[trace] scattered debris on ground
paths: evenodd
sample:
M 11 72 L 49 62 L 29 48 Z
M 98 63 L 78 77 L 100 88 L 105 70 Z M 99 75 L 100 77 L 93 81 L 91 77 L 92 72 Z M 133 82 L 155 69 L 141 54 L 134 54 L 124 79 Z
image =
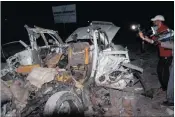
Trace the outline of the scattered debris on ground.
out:
M 125 116 L 129 117 L 134 116 L 165 116 L 172 115 L 174 112 L 172 108 L 161 107 L 160 104 L 164 99 L 165 93 L 156 94 L 156 91 L 159 86 L 155 70 L 156 66 L 156 53 L 149 53 L 149 51 L 140 55 L 136 55 L 136 51 L 129 51 L 128 55 L 128 48 L 124 48 L 120 45 L 116 45 L 111 42 L 119 28 L 110 22 L 92 22 L 90 26 L 79 28 L 68 37 L 65 44 L 58 35 L 56 31 L 45 29 L 39 27 L 31 28 L 26 25 L 25 27 L 28 32 L 31 45 L 27 45 L 23 42 L 19 41 L 25 48 L 25 50 L 15 54 L 7 59 L 7 65 L 1 71 L 1 117 L 32 117 L 55 116 L 53 115 L 64 116 L 70 115 L 79 116 L 107 116 L 105 117 L 114 116 Z M 41 36 L 46 46 L 39 47 L 36 40 Z M 49 34 L 54 39 L 48 40 L 44 34 Z M 153 97 L 151 99 L 149 95 L 144 96 L 145 92 L 149 92 Z M 132 58 L 131 63 L 129 58 Z M 48 44 L 50 41 L 52 44 Z

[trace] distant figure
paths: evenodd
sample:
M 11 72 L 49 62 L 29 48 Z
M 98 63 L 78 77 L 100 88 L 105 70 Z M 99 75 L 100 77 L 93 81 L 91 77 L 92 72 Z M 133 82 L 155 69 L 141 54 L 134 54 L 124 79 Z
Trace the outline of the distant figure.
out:
M 161 91 L 166 91 L 167 89 L 168 82 L 169 78 L 169 68 L 171 64 L 173 56 L 172 58 L 172 49 L 168 49 L 161 46 L 160 43 L 156 43 L 160 41 L 155 41 L 159 38 L 155 36 L 154 35 L 151 39 L 146 36 L 144 36 L 142 32 L 139 32 L 139 35 L 142 40 L 146 41 L 151 44 L 156 44 L 154 45 L 158 46 L 159 50 L 159 61 L 157 67 L 157 72 L 159 80 L 161 87 Z M 158 15 L 151 19 L 151 20 L 156 27 L 157 25 L 157 31 L 155 32 L 159 33 L 163 32 L 169 29 L 168 28 L 163 22 L 163 21 L 165 21 L 164 17 L 162 15 Z
M 170 75 L 168 84 L 167 93 L 167 101 L 164 101 L 162 105 L 169 106 L 174 106 L 174 62 L 173 60 L 170 68 Z M 169 42 L 161 42 L 161 47 L 168 48 L 168 49 L 172 49 L 174 53 L 174 42 L 167 41 Z

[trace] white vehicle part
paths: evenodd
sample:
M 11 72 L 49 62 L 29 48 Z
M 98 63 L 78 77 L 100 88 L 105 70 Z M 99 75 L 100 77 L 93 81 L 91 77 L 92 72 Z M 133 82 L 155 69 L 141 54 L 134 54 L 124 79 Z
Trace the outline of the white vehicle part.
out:
M 43 33 L 41 33 L 41 35 L 43 39 L 46 46 L 48 46 L 48 43 Z
M 17 41 L 13 41 L 8 43 L 3 44 L 2 47 L 3 48 L 3 46 L 16 43 L 20 43 L 23 47 L 27 49 L 27 50 L 30 49 L 28 45 L 24 42 L 21 40 Z M 3 50 L 2 48 L 2 54 L 4 57 L 5 58 L 6 58 L 4 54 Z
M 109 41 L 107 37 L 105 36 L 108 36 L 104 34 L 106 33 L 100 33 L 100 39 L 102 43 L 106 46 L 109 45 Z
M 59 92 L 58 92 L 54 94 L 50 97 L 46 103 L 44 110 L 44 116 L 49 117 L 54 115 L 56 113 L 54 112 L 59 112 L 61 107 L 64 104 L 62 103 L 69 102 L 71 101 L 72 103 L 73 106 L 74 104 L 74 109 L 76 106 L 76 108 L 79 112 L 79 114 L 83 114 L 84 111 L 83 106 L 81 100 L 78 96 L 73 93 L 69 91 L 61 91 Z M 69 103 L 67 107 L 70 108 L 70 104 Z
M 28 45 L 24 42 L 21 40 L 18 41 L 26 48 L 28 48 Z
M 10 69 L 9 68 L 5 68 L 1 70 L 1 77 L 5 76 L 6 74 L 10 72 Z
M 56 69 L 52 68 L 34 68 L 30 74 L 28 75 L 27 80 L 29 80 L 30 83 L 38 88 L 42 88 L 41 87 L 43 84 L 51 81 L 54 80 L 56 73 L 57 75 Z
M 38 51 L 32 50 L 24 50 L 24 51 L 17 53 L 13 56 L 9 57 L 7 60 L 8 65 L 12 66 L 11 67 L 15 66 L 15 64 L 19 62 L 21 66 L 22 65 L 29 65 L 36 64 L 40 64 L 41 62 L 40 58 L 37 52 Z
M 121 65 L 119 64 L 125 61 L 125 58 L 120 57 L 116 57 L 112 55 L 105 56 L 101 55 L 101 57 L 99 57 L 98 65 L 97 70 L 96 78 L 97 78 L 103 75 L 103 74 L 110 73 L 113 71 L 114 71 L 118 70 Z
M 138 71 L 142 73 L 143 73 L 143 69 L 137 66 L 133 65 L 129 63 L 122 63 L 122 66 L 126 66 L 125 67 L 133 69 Z
M 122 62 L 127 63 L 129 60 L 124 57 L 117 56 L 111 55 L 113 54 L 109 55 L 106 55 L 106 52 L 104 56 L 102 53 L 101 57 L 99 57 L 98 67 L 97 69 L 97 73 L 95 79 L 95 83 L 96 81 L 97 86 L 103 86 L 117 89 L 121 89 L 125 88 L 128 83 L 132 80 L 133 80 L 133 75 L 131 74 L 125 74 L 123 73 L 127 73 L 127 69 L 124 69 L 121 65 Z M 110 73 L 117 71 L 122 72 L 117 76 L 113 76 L 115 80 L 111 80 L 110 77 Z M 99 79 L 102 77 L 104 77 L 104 80 L 102 81 Z M 109 52 L 108 54 L 110 54 Z
M 108 41 L 106 37 L 105 39 L 104 37 L 104 35 L 103 34 L 99 35 L 104 38 L 102 38 L 101 38 L 103 41 L 101 42 L 105 42 L 104 41 L 104 39 L 106 44 L 106 42 L 110 44 L 112 41 L 112 40 L 120 28 L 120 27 L 115 26 L 112 22 L 95 21 L 92 21 L 90 26 L 84 27 L 79 28 L 72 33 L 66 40 L 65 43 L 66 41 L 66 43 L 74 40 L 73 37 L 73 35 L 77 34 L 77 40 L 92 39 L 92 37 L 91 37 L 93 34 L 93 32 L 89 32 L 92 33 L 92 35 L 89 34 L 88 30 L 91 30 L 97 27 L 98 27 L 105 32 L 108 38 Z
M 120 79 L 124 77 L 123 76 L 120 76 L 117 78 L 115 79 L 118 81 L 114 82 L 110 80 L 112 79 L 109 78 L 110 73 L 111 73 L 117 70 L 117 71 L 120 70 L 123 72 L 127 70 L 120 68 L 121 66 L 120 64 L 124 62 L 127 63 L 129 62 L 129 58 L 128 53 L 127 51 L 112 51 L 112 48 L 109 48 L 100 52 L 99 54 L 98 50 L 97 39 L 99 38 L 98 35 L 98 30 L 95 30 L 93 34 L 94 51 L 93 52 L 93 62 L 91 76 L 95 78 L 95 83 L 96 81 L 97 86 L 102 86 L 114 88 L 118 89 L 122 89 L 125 88 L 128 83 L 133 79 L 132 74 L 126 75 L 124 76 L 127 79 Z M 105 76 L 105 78 L 103 82 L 101 82 L 99 78 Z
M 0 77 L 2 77 L 6 75 L 9 71 L 8 64 L 6 63 L 1 63 L 1 76 Z
M 37 26 L 33 26 L 36 28 L 31 28 L 26 25 L 24 26 L 28 32 L 29 37 L 32 49 L 36 49 L 37 50 L 38 48 L 36 40 L 41 36 L 42 37 L 45 44 L 45 46 L 47 46 L 48 48 L 49 44 L 48 46 L 48 41 L 45 36 L 44 34 L 48 34 L 49 35 L 54 39 L 56 44 L 59 45 L 59 44 L 63 44 L 63 42 L 59 35 L 58 36 L 57 31 L 52 30 L 48 29 L 45 29 Z
M 45 34 L 43 33 L 48 33 L 49 35 L 53 37 L 53 34 L 55 36 L 54 39 L 55 39 L 57 44 L 63 44 L 63 42 L 61 38 L 58 34 L 58 32 L 53 30 L 47 29 L 42 28 L 37 26 L 33 26 L 36 28 L 36 33 L 38 33 L 39 32 Z
M 17 54 L 15 54 L 15 55 L 10 57 L 6 60 L 7 62 L 9 71 L 14 71 L 16 69 L 16 65 L 19 63 L 19 59 Z
M 101 81 L 100 77 L 98 78 L 96 78 L 96 82 L 97 86 L 102 86 L 116 89 L 120 89 L 121 90 L 125 88 L 129 82 L 133 80 L 133 74 L 123 75 L 122 74 L 118 77 L 116 78 L 117 80 L 112 82 L 110 78 L 109 74 L 105 74 L 107 75 L 101 76 L 103 77 L 103 81 Z
M 16 68 L 20 65 L 28 65 L 37 64 L 41 64 L 41 59 L 37 51 L 35 50 L 27 49 L 29 50 L 25 50 L 15 54 L 14 56 L 9 57 L 6 61 L 8 66 L 2 69 L 1 72 L 1 77 L 5 76 L 7 73 L 12 72 L 10 73 L 15 72 Z
M 82 27 L 77 29 L 66 39 L 65 43 L 66 41 L 66 43 L 74 40 L 73 37 L 76 33 L 77 35 L 77 39 L 91 39 L 90 35 L 88 31 L 89 27 Z
M 28 34 L 30 41 L 31 49 L 33 50 L 37 50 L 38 49 L 36 41 L 36 39 L 40 37 L 40 35 L 36 33 L 35 34 L 32 30 L 32 28 L 30 28 L 26 25 L 23 27 L 25 27 L 28 33 Z
M 17 53 L 19 60 L 20 64 L 23 65 L 28 65 L 37 64 L 41 64 L 41 60 L 39 55 L 37 51 L 35 50 L 24 50 L 24 51 Z
M 110 44 L 112 41 L 117 32 L 119 31 L 120 27 L 115 26 L 112 22 L 98 21 L 92 21 L 91 23 L 93 28 L 94 27 L 100 27 L 102 31 L 103 30 L 105 32 L 108 38 L 108 41 L 106 41 Z M 107 39 L 106 37 L 105 40 Z
M 112 46 L 113 50 L 120 51 L 128 51 L 127 47 L 124 48 L 124 47 L 120 45 L 116 45 L 113 43 L 111 43 L 111 48 Z
M 18 43 L 19 42 L 22 46 L 27 47 L 28 47 L 26 43 L 21 40 L 17 41 L 13 41 L 8 43 L 6 43 L 1 46 L 10 45 L 8 44 Z
M 143 72 L 143 69 L 133 65 L 128 62 L 130 62 L 129 58 L 128 53 L 127 51 L 108 51 L 111 49 L 109 49 L 104 51 L 99 55 L 98 64 L 97 73 L 95 79 L 95 83 L 96 81 L 97 86 L 103 86 L 111 88 L 120 89 L 124 89 L 131 80 L 132 82 L 133 78 L 134 78 L 132 73 L 128 73 L 128 68 L 131 69 L 137 70 L 138 71 Z M 114 72 L 118 72 L 120 73 L 116 76 L 112 76 L 110 75 Z M 102 81 L 100 80 L 103 79 Z M 125 67 L 127 68 L 124 68 Z
M 106 56 L 111 55 L 117 57 L 119 57 L 120 60 L 121 58 L 124 60 L 119 62 L 125 62 L 126 63 L 130 62 L 129 55 L 128 56 L 128 51 L 112 51 L 111 47 L 109 52 L 109 49 L 104 50 L 102 54 L 104 55 L 102 56 Z
M 92 67 L 91 76 L 89 77 L 93 78 L 91 77 L 95 77 L 95 74 L 97 67 L 98 53 L 98 49 L 97 40 L 97 36 L 95 36 L 99 33 L 98 32 L 96 29 L 93 34 L 93 40 L 94 44 L 93 57 Z

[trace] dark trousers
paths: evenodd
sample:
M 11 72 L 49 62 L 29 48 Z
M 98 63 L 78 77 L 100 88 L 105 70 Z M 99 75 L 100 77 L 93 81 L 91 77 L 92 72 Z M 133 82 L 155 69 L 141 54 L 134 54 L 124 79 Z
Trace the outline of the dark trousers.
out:
M 159 80 L 161 87 L 163 90 L 167 90 L 168 83 L 169 79 L 170 72 L 169 69 L 172 62 L 172 58 L 174 57 L 160 57 L 157 67 L 157 72 Z

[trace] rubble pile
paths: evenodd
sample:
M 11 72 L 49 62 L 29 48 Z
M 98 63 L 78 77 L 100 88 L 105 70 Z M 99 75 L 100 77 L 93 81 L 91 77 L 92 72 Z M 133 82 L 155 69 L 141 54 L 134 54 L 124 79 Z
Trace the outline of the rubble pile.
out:
M 36 26 L 32 28 L 25 26 L 28 32 L 29 38 L 31 43 L 30 46 L 20 40 L 19 43 L 25 46 L 25 50 L 12 56 L 7 59 L 7 66 L 1 70 L 1 91 L 3 98 L 1 98 L 1 117 L 29 117 L 36 116 L 34 117 L 53 116 L 55 115 L 60 116 L 65 116 L 69 115 L 80 116 L 84 115 L 89 116 L 132 116 L 136 113 L 133 109 L 133 100 L 131 100 L 137 96 L 130 96 L 138 91 L 132 92 L 136 83 L 141 83 L 143 87 L 139 87 L 143 93 L 144 92 L 142 76 L 143 69 L 130 63 L 130 61 L 127 48 L 123 48 L 122 46 L 113 44 L 112 40 L 119 29 L 112 22 L 100 22 L 94 21 L 89 26 L 80 28 L 79 28 L 71 34 L 64 44 L 56 31 L 41 28 Z M 38 46 L 37 39 L 42 36 L 45 46 Z M 48 40 L 44 34 L 50 35 L 53 38 Z M 131 92 L 133 93 L 126 93 Z

